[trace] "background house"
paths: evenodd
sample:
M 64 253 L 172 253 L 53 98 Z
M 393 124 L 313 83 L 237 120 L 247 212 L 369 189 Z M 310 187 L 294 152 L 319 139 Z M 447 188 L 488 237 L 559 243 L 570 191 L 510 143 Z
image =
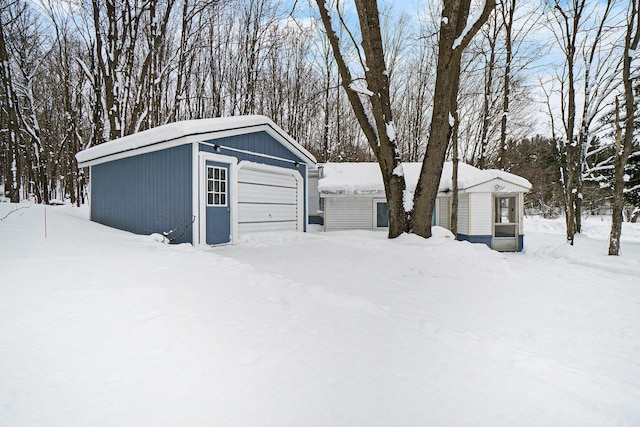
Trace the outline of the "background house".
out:
M 90 220 L 139 234 L 164 233 L 177 242 L 187 242 L 195 244 L 220 244 L 234 242 L 244 233 L 271 230 L 306 230 L 307 170 L 316 167 L 316 159 L 269 119 L 263 116 L 241 116 L 176 122 L 134 134 L 93 147 L 76 154 L 80 167 L 90 167 Z
M 457 239 L 478 243 L 484 243 L 497 250 L 510 251 L 519 251 L 523 249 L 524 239 L 523 220 L 523 205 L 524 195 L 532 186 L 526 179 L 507 172 L 496 170 L 482 170 L 460 162 L 458 179 L 459 195 Z M 377 163 L 327 163 L 319 168 L 318 189 L 325 230 L 388 228 L 387 206 L 381 174 Z M 444 166 L 432 224 L 450 229 L 451 197 L 451 180 L 452 164 L 448 161 Z M 405 203 L 411 203 L 421 167 L 421 163 L 402 163 L 408 192 Z

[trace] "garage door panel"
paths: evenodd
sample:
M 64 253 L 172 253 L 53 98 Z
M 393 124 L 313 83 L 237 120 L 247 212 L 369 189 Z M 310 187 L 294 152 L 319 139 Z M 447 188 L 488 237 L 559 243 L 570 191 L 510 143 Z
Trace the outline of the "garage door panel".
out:
M 276 222 L 270 223 L 267 231 L 265 227 L 264 223 L 242 223 L 238 225 L 240 235 L 250 233 L 254 233 L 268 231 L 295 231 L 297 230 L 296 221 L 288 221 L 286 222 Z
M 288 174 L 280 174 L 248 169 L 241 169 L 239 174 L 238 183 L 256 183 L 262 185 L 280 186 L 282 187 L 297 188 L 297 183 L 296 178 L 285 169 L 282 170 Z
M 283 221 L 288 220 L 293 221 L 297 221 L 297 205 L 258 204 L 244 203 L 239 205 L 239 217 L 238 219 L 240 223 L 249 222 L 266 222 Z
M 240 234 L 264 231 L 295 230 L 303 230 L 304 224 L 300 206 L 304 193 L 301 189 L 302 182 L 297 181 L 302 178 L 289 169 L 255 164 L 248 164 L 238 170 L 238 233 Z
M 271 203 L 276 202 L 279 204 L 283 203 L 292 204 L 297 204 L 297 192 L 295 188 L 278 187 L 243 183 L 239 183 L 239 203 Z

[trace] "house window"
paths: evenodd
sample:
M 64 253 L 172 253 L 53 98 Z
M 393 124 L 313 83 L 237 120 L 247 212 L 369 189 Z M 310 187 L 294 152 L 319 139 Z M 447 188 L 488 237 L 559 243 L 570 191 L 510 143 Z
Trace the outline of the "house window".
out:
M 375 226 L 379 228 L 387 227 L 389 226 L 388 219 L 388 206 L 386 201 L 375 201 Z
M 495 237 L 515 237 L 516 233 L 516 196 L 502 197 L 497 197 L 494 198 L 495 202 L 494 215 L 494 227 Z
M 227 206 L 227 170 L 226 168 L 211 166 L 207 166 L 207 206 Z
M 385 228 L 389 226 L 388 213 L 388 205 L 386 201 L 382 200 L 374 200 L 374 227 L 379 228 Z M 438 208 L 434 207 L 431 224 L 432 226 L 436 226 L 436 214 Z

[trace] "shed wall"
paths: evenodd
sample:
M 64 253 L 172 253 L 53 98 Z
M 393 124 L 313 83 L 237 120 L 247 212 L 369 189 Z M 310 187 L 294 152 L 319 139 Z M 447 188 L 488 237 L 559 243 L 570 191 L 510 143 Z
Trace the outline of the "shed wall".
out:
M 492 215 L 492 207 L 493 199 L 491 193 L 469 193 L 469 203 L 472 214 L 469 219 L 470 223 L 470 229 L 468 234 L 477 236 L 492 235 L 492 226 L 493 222 Z
M 460 193 L 458 201 L 458 217 L 457 232 L 460 234 L 469 235 L 469 223 L 470 219 L 469 217 L 470 213 L 469 200 L 469 195 L 465 193 Z
M 445 228 L 450 230 L 450 213 L 451 209 L 450 208 L 451 198 L 447 196 L 442 196 L 437 199 L 438 218 L 437 225 Z
M 367 197 L 328 197 L 324 199 L 325 207 L 325 215 L 324 220 L 325 230 L 368 229 L 373 228 L 373 198 Z
M 179 146 L 91 166 L 91 220 L 106 225 L 139 234 L 146 234 L 167 232 L 177 227 L 183 230 L 192 224 L 192 148 L 191 143 Z M 188 230 L 175 241 L 177 243 L 191 242 L 192 233 Z

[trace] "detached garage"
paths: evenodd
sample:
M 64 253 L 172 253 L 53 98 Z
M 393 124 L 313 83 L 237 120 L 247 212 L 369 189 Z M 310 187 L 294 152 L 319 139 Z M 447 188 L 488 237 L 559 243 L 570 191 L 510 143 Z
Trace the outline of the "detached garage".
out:
M 242 235 L 248 233 L 283 230 L 306 231 L 308 170 L 317 167 L 315 158 L 269 119 L 263 116 L 241 116 L 236 117 L 205 119 L 172 123 L 102 144 L 76 154 L 79 166 L 90 168 L 90 220 L 138 234 L 163 233 L 174 242 L 207 245 L 234 243 Z

